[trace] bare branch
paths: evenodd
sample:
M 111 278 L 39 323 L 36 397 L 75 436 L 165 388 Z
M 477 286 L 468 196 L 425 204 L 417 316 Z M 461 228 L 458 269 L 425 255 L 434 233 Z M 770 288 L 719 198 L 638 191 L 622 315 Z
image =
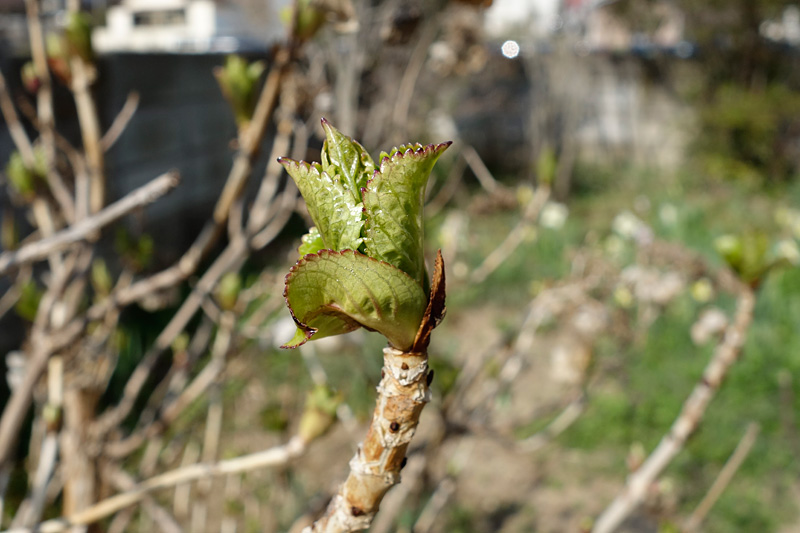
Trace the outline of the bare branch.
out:
M 40 339 L 34 343 L 34 351 L 28 361 L 25 376 L 22 383 L 15 389 L 6 405 L 0 420 L 0 472 L 4 469 L 10 461 L 13 449 L 19 437 L 19 430 L 24 420 L 31 402 L 33 388 L 47 365 L 48 360 L 52 353 L 56 352 L 72 342 L 83 332 L 84 324 L 82 320 L 75 320 L 62 330 L 51 335 L 46 339 Z
M 760 432 L 760 425 L 751 421 L 733 453 L 726 462 L 710 489 L 685 524 L 684 529 L 687 533 L 692 533 L 700 530 L 701 525 L 706 516 L 730 482 L 735 474 L 750 452 Z
M 519 246 L 523 242 L 528 231 L 535 223 L 539 216 L 550 195 L 550 188 L 545 185 L 540 185 L 527 205 L 518 224 L 512 229 L 501 244 L 489 254 L 480 266 L 474 270 L 470 278 L 473 283 L 481 283 L 505 261 Z
M 612 533 L 643 500 L 648 489 L 654 481 L 683 447 L 686 441 L 700 423 L 707 407 L 720 386 L 732 364 L 736 361 L 744 343 L 748 329 L 752 320 L 755 298 L 753 290 L 742 286 L 733 323 L 727 328 L 724 339 L 716 348 L 712 358 L 706 368 L 701 379 L 685 402 L 680 414 L 656 448 L 638 470 L 631 474 L 624 489 L 598 519 L 593 529 L 593 533 Z
M 91 524 L 127 507 L 140 502 L 153 491 L 172 487 L 176 485 L 210 477 L 245 472 L 260 468 L 283 465 L 303 454 L 306 449 L 306 443 L 299 437 L 295 436 L 287 443 L 270 449 L 228 460 L 212 463 L 198 463 L 176 469 L 153 477 L 140 483 L 134 488 L 106 499 L 69 517 L 45 521 L 36 527 L 37 533 L 59 533 L 75 526 Z M 7 529 L 6 533 L 33 533 L 33 530 L 26 528 Z
M 32 167 L 35 163 L 33 148 L 31 143 L 20 121 L 15 108 L 8 91 L 5 79 L 1 71 L 0 74 L 0 108 L 13 141 L 27 166 Z
M 63 249 L 73 243 L 85 239 L 101 228 L 115 221 L 137 208 L 153 202 L 177 186 L 180 178 L 177 172 L 173 171 L 156 178 L 149 183 L 137 189 L 92 217 L 79 221 L 68 228 L 52 236 L 27 245 L 17 250 L 0 254 L 0 274 L 4 274 L 11 268 L 17 265 L 42 259 L 52 252 Z
M 462 154 L 464 159 L 467 163 L 484 189 L 490 194 L 496 193 L 502 187 L 499 183 L 493 176 L 485 164 L 476 150 L 471 145 L 465 144 L 462 147 Z
M 109 128 L 100 140 L 100 144 L 103 151 L 108 151 L 115 143 L 124 131 L 137 110 L 140 99 L 138 92 L 132 91 L 127 97 L 125 103 Z
M 46 179 L 50 188 L 61 207 L 67 221 L 75 221 L 75 211 L 73 202 L 62 180 L 55 167 L 55 125 L 53 101 L 52 81 L 47 61 L 43 26 L 40 19 L 39 4 L 38 0 L 25 0 L 28 30 L 30 39 L 32 60 L 40 85 L 37 91 L 37 122 L 40 129 L 47 167 Z

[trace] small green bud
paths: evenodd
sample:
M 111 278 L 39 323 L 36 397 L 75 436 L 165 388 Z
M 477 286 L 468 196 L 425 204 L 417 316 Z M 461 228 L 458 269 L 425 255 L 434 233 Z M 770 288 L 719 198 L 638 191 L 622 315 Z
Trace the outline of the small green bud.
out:
M 41 81 L 38 76 L 34 65 L 30 60 L 23 65 L 21 72 L 21 77 L 24 87 L 31 93 L 37 93 L 41 85 Z
M 296 24 L 293 30 L 294 35 L 301 41 L 307 41 L 313 38 L 326 21 L 326 15 L 323 9 L 320 8 L 314 0 L 300 0 L 295 4 L 298 10 Z M 284 25 L 288 28 L 292 21 L 293 10 L 291 6 L 287 6 L 281 10 L 280 17 Z
M 15 219 L 11 210 L 4 210 L 0 230 L 0 245 L 5 250 L 13 250 L 17 248 L 19 241 L 19 234 Z
M 308 443 L 323 435 L 332 426 L 336 419 L 336 412 L 342 401 L 341 395 L 324 386 L 321 385 L 316 387 L 308 393 L 305 408 L 299 424 L 298 434 L 303 441 Z
M 228 102 L 233 112 L 236 123 L 240 130 L 246 127 L 251 120 L 258 99 L 258 82 L 266 68 L 263 61 L 248 63 L 247 60 L 237 55 L 228 55 L 224 67 L 216 67 L 213 72 L 223 95 Z
M 555 178 L 557 167 L 557 159 L 555 153 L 551 147 L 545 146 L 540 153 L 536 163 L 536 173 L 539 184 L 551 186 Z
M 36 176 L 34 169 L 28 168 L 25 164 L 21 155 L 18 151 L 14 151 L 11 155 L 5 169 L 6 174 L 11 188 L 25 201 L 31 201 L 35 195 L 36 189 Z
M 185 351 L 188 348 L 190 341 L 189 333 L 183 332 L 176 337 L 173 341 L 171 346 L 173 353 L 180 353 Z
M 236 305 L 242 286 L 242 281 L 238 272 L 227 272 L 222 278 L 218 284 L 215 293 L 215 297 L 218 303 L 223 310 L 232 310 Z
M 43 407 L 42 416 L 47 429 L 50 432 L 56 432 L 60 430 L 62 418 L 62 412 L 59 406 L 48 403 Z
M 92 31 L 92 23 L 91 16 L 85 12 L 70 12 L 67 21 L 64 32 L 64 39 L 67 51 L 70 56 L 78 55 L 84 62 L 91 63 L 94 61 L 94 55 L 92 47 L 91 35 Z
M 34 280 L 29 280 L 21 286 L 21 295 L 15 306 L 16 313 L 22 318 L 31 322 L 35 319 L 38 309 L 39 304 L 44 292 L 36 283 Z
M 105 262 L 102 258 L 97 258 L 92 262 L 91 275 L 91 282 L 95 293 L 99 296 L 107 296 L 112 289 L 113 283 L 110 273 Z

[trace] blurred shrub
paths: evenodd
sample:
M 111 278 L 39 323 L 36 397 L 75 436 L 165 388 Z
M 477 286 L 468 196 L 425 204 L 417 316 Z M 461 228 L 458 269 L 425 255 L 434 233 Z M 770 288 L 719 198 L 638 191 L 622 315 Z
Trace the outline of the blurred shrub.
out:
M 701 132 L 696 145 L 698 156 L 705 170 L 711 177 L 741 181 L 764 185 L 789 181 L 797 176 L 800 165 L 798 155 L 797 142 L 800 138 L 800 94 L 781 84 L 774 84 L 761 91 L 752 91 L 740 85 L 728 84 L 719 88 L 709 104 L 699 110 Z

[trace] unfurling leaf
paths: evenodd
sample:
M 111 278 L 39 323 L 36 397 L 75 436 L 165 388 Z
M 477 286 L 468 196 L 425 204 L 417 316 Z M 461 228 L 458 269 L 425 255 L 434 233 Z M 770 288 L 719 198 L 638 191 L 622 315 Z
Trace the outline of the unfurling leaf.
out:
M 314 254 L 325 248 L 321 235 L 316 227 L 311 227 L 308 233 L 301 238 L 301 244 L 298 248 L 298 251 L 301 257 L 310 254 Z
M 321 163 L 310 163 L 283 158 L 279 159 L 299 188 L 315 225 L 303 239 L 299 251 L 303 257 L 286 277 L 285 297 L 298 327 L 295 336 L 284 347 L 297 347 L 309 340 L 348 332 L 361 327 L 381 332 L 396 349 L 427 349 L 430 333 L 444 314 L 444 274 L 440 256 L 429 301 L 429 284 L 424 265 L 422 212 L 426 185 L 433 166 L 440 155 L 451 143 L 423 146 L 419 144 L 401 146 L 381 155 L 380 169 L 361 145 L 337 130 L 323 118 L 322 125 L 326 136 L 321 155 Z
M 297 335 L 283 347 L 291 348 L 299 346 L 311 338 L 319 338 L 348 332 L 362 327 L 382 333 L 396 349 L 406 350 L 411 347 L 428 303 L 428 299 L 418 283 L 396 267 L 376 260 L 351 250 L 337 252 L 322 249 L 318 254 L 305 256 L 291 270 L 287 276 L 284 295 L 298 327 Z
M 392 264 L 408 274 L 422 286 L 427 284 L 423 254 L 423 207 L 425 190 L 429 176 L 436 161 L 441 154 L 451 143 L 447 142 L 436 145 L 423 146 L 419 144 L 403 146 L 394 149 L 388 154 L 382 153 L 380 168 L 368 182 L 363 194 L 366 218 L 365 233 L 365 242 L 368 255 Z
M 216 67 L 213 72 L 223 94 L 232 109 L 237 125 L 240 129 L 244 128 L 249 124 L 256 106 L 258 95 L 258 82 L 265 68 L 263 60 L 250 63 L 239 55 L 228 55 L 224 67 Z
M 716 239 L 714 243 L 716 249 L 733 271 L 737 273 L 742 280 L 748 283 L 757 285 L 760 280 L 773 265 L 768 255 L 770 243 L 766 234 L 755 231 L 749 231 L 739 235 L 724 235 Z
M 357 250 L 361 244 L 362 212 L 362 205 L 356 201 L 339 180 L 323 171 L 321 165 L 295 161 L 281 157 L 280 162 L 293 179 L 304 198 L 310 215 L 314 222 L 326 249 L 337 251 L 348 249 Z
M 324 172 L 331 176 L 336 176 L 353 197 L 355 203 L 361 203 L 361 190 L 373 175 L 375 170 L 375 164 L 365 149 L 357 142 L 341 133 L 326 120 L 322 118 L 322 123 L 326 136 L 321 156 L 321 165 Z

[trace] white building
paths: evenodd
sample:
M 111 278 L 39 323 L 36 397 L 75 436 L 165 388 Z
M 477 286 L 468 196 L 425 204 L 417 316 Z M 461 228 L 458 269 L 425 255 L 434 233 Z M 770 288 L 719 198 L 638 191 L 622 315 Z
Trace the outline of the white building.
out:
M 233 2 L 206 0 L 123 0 L 120 4 L 109 8 L 106 16 L 107 26 L 96 28 L 93 34 L 93 45 L 99 53 L 116 52 L 182 52 L 186 53 L 231 52 L 265 48 L 269 42 L 279 37 L 282 30 L 277 20 L 277 12 L 271 19 L 275 22 L 267 27 L 253 28 L 244 14 Z

